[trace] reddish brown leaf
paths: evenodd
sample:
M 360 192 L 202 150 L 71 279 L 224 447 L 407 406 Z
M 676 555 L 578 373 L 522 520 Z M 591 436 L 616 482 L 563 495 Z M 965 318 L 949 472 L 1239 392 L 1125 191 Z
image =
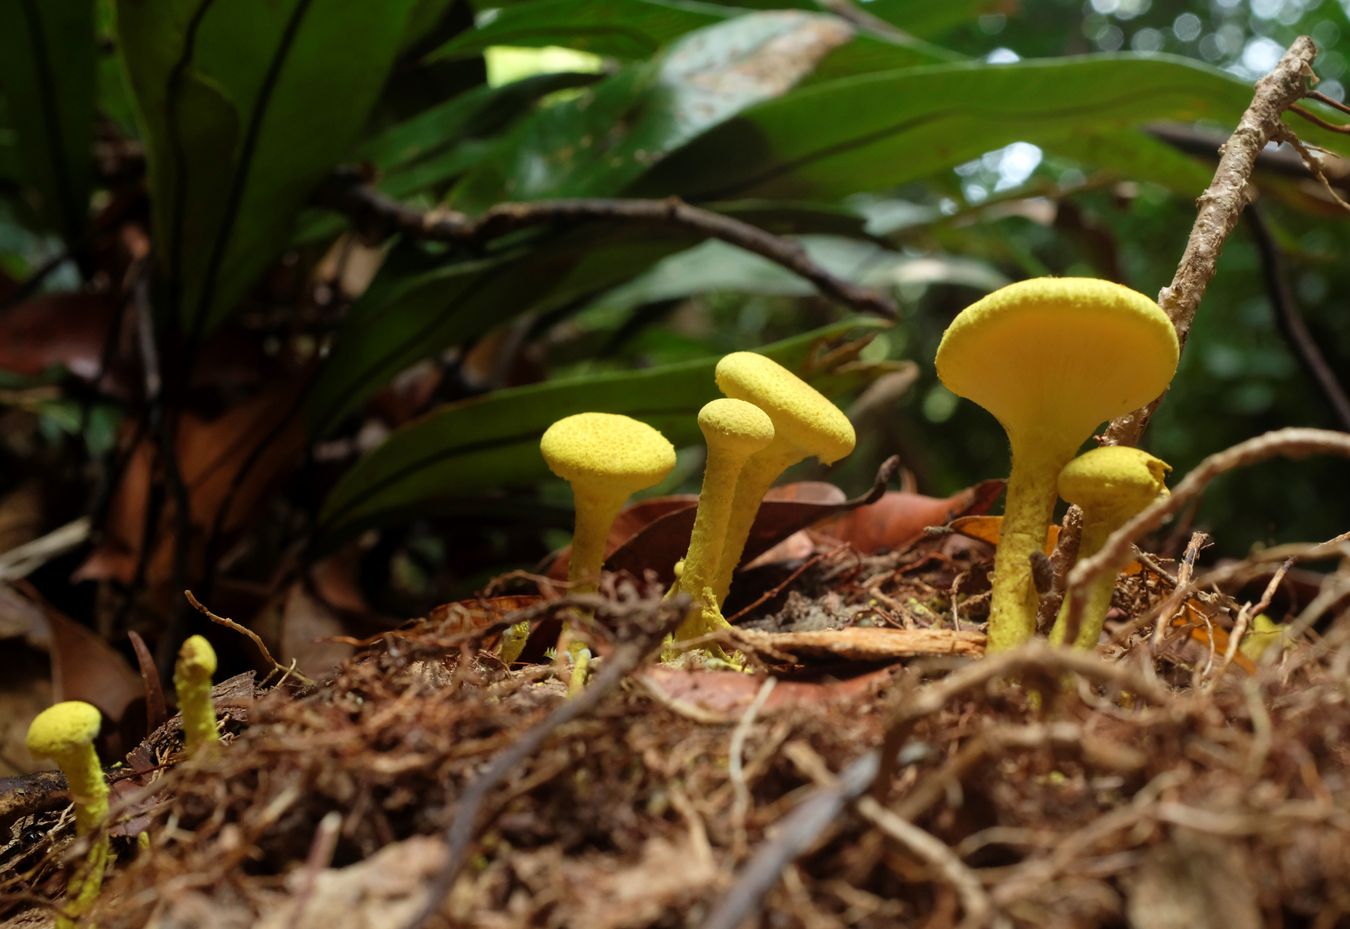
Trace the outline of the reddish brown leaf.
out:
M 98 376 L 104 348 L 112 334 L 116 318 L 116 306 L 107 296 L 71 292 L 38 295 L 0 313 L 0 368 L 32 377 L 55 365 L 62 365 L 79 377 L 91 380 Z
M 167 710 L 163 691 L 158 672 L 152 655 L 139 633 L 134 630 L 128 630 L 128 637 L 132 644 L 136 657 L 144 691 L 147 723 L 146 732 L 152 731 L 164 722 L 167 717 Z
M 946 524 L 955 518 L 969 514 L 986 512 L 1002 493 L 1003 481 L 992 480 L 979 483 L 945 499 L 900 491 L 889 492 L 876 502 L 856 509 L 819 524 L 813 531 L 848 542 L 856 550 L 864 554 L 903 548 L 922 535 L 925 528 Z
M 841 491 L 833 485 L 821 482 L 799 482 L 770 489 L 761 505 L 742 556 L 741 565 L 746 564 L 794 533 L 823 519 L 862 505 L 882 492 L 878 487 L 854 500 L 845 500 Z M 673 580 L 673 565 L 686 553 L 695 515 L 695 506 L 673 510 L 653 521 L 629 539 L 607 558 L 606 569 L 617 571 L 623 570 L 640 576 L 645 569 L 655 572 L 661 581 L 667 583 Z
M 272 392 L 235 407 L 210 422 L 190 415 L 184 417 L 178 439 L 179 468 L 189 493 L 193 535 L 189 549 L 196 573 L 204 560 L 206 542 L 226 502 L 231 502 L 221 528 L 227 533 L 243 528 L 282 474 L 297 461 L 304 439 L 299 421 L 293 414 L 293 394 L 284 384 Z M 105 540 L 76 573 L 76 579 L 114 579 L 130 584 L 135 574 L 152 487 L 164 480 L 148 439 L 134 448 L 108 514 Z M 147 580 L 153 587 L 171 578 L 174 547 L 172 502 L 170 498 L 155 537 L 156 545 L 148 566 Z M 236 481 L 261 441 L 268 443 L 236 486 Z
M 765 677 L 730 671 L 686 670 L 656 665 L 644 668 L 637 675 L 638 679 L 661 700 L 700 714 L 709 714 L 730 721 L 738 719 L 755 699 L 764 683 Z M 869 694 L 890 679 L 890 669 L 882 669 L 844 680 L 829 679 L 813 682 L 779 680 L 762 708 L 763 714 L 773 713 L 800 706 L 851 700 Z
M 95 633 L 66 616 L 43 601 L 31 587 L 22 582 L 18 585 L 41 609 L 41 621 L 46 628 L 34 630 L 33 638 L 47 649 L 51 657 L 53 701 L 80 700 L 96 705 L 105 718 L 105 733 L 117 727 L 130 704 L 143 693 L 140 677 L 120 654 Z

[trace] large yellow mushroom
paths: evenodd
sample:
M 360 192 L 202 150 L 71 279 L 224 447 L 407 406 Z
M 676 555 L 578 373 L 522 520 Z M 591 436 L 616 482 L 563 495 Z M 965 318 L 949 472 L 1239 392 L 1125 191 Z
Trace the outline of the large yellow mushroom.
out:
M 989 621 L 989 651 L 1013 647 L 1034 635 L 1037 597 L 1031 578 L 1031 557 L 1041 549 L 1056 500 L 1056 480 L 1061 470 L 1101 422 L 1147 404 L 1163 392 L 1175 371 L 1179 350 L 1174 326 L 1152 299 L 1120 285 L 1095 279 L 1047 278 L 1018 282 L 994 292 L 959 313 L 945 333 L 936 356 L 937 375 L 950 390 L 992 412 L 1007 433 L 1012 457 L 1001 537 L 995 558 Z

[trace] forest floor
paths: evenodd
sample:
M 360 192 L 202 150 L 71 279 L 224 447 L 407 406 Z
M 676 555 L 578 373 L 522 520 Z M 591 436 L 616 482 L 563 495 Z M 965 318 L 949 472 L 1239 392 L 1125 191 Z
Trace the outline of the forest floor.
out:
M 1224 646 L 1239 604 L 1215 592 L 1197 595 L 1160 637 L 1148 617 L 1176 611 L 1174 564 L 1158 558 L 1121 579 L 1101 654 L 1072 653 L 1039 645 L 982 659 L 989 550 L 930 535 L 895 553 L 862 557 L 828 545 L 773 584 L 742 626 L 720 640 L 746 657 L 750 672 L 657 662 L 654 653 L 677 616 L 656 586 L 620 581 L 600 598 L 517 597 L 452 605 L 366 645 L 321 683 L 273 674 L 263 687 L 246 674 L 216 685 L 226 738 L 216 751 L 185 761 L 175 716 L 113 770 L 115 859 L 92 917 L 99 927 L 573 927 L 577 929 L 896 926 L 1332 927 L 1350 922 L 1350 623 L 1320 624 L 1254 662 Z M 74 855 L 68 812 L 59 804 L 16 820 L 0 851 L 0 927 L 50 925 Z M 597 610 L 588 630 L 598 656 L 590 686 L 575 698 L 546 659 L 507 670 L 491 653 L 496 634 L 521 617 L 537 622 L 535 642 L 549 642 L 568 603 Z

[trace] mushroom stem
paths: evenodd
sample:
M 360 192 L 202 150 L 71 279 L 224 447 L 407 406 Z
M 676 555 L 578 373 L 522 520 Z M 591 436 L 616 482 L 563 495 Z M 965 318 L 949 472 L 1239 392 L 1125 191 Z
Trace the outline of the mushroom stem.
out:
M 1072 456 L 1075 449 L 1061 449 L 1045 443 L 1042 436 L 1035 441 L 1013 442 L 1011 468 L 1006 490 L 1005 510 L 994 565 L 988 629 L 988 654 L 1016 647 L 1035 635 L 1039 599 L 1032 580 L 1031 559 L 1044 548 L 1047 528 L 1052 518 L 1058 495 L 1056 481 L 1059 471 Z
M 714 589 L 722 561 L 727 529 L 738 494 L 738 483 L 746 464 L 754 454 L 769 445 L 776 433 L 768 415 L 751 403 L 735 399 L 720 399 L 709 402 L 699 413 L 699 424 L 707 442 L 708 456 L 688 552 L 678 579 L 671 589 L 671 594 L 683 590 L 693 599 L 692 607 L 674 634 L 677 641 L 687 640 L 729 626 L 720 611 L 720 603 Z
M 627 500 L 627 496 L 616 499 L 612 493 L 594 493 L 574 489 L 576 519 L 567 579 L 574 592 L 592 592 L 596 590 L 604 558 L 604 553 L 610 529 Z
M 1073 646 L 1080 649 L 1093 649 L 1100 638 L 1118 574 L 1129 559 L 1121 559 L 1107 571 L 1096 577 L 1087 588 L 1081 614 L 1082 618 Z M 1085 558 L 1097 553 L 1121 522 L 1094 516 L 1085 512 L 1078 557 Z M 1069 598 L 1066 594 L 1048 640 L 1055 645 L 1063 645 L 1067 632 L 1067 620 L 1069 609 Z
M 787 469 L 806 457 L 797 449 L 776 447 L 776 443 L 749 458 L 742 470 L 736 484 L 718 566 L 712 589 L 719 609 L 728 595 L 733 574 L 741 559 L 757 514 L 766 493 Z

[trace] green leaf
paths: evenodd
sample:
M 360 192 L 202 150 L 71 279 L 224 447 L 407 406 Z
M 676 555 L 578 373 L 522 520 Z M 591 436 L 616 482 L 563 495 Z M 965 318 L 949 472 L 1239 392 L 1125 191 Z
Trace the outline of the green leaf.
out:
M 119 0 L 118 42 L 136 100 L 147 151 L 156 242 L 160 243 L 161 307 L 192 339 L 223 321 L 285 244 L 296 215 L 315 184 L 352 149 L 394 59 L 413 0 L 392 0 L 382 3 L 350 3 L 343 0 L 165 0 Z
M 709 241 L 662 260 L 646 273 L 598 298 L 595 305 L 610 309 L 626 309 L 650 303 L 687 297 L 697 293 L 725 291 L 799 297 L 815 292 L 810 283 L 774 262 L 719 241 Z M 1006 278 L 985 263 L 948 256 L 912 256 L 900 254 L 870 242 L 831 236 L 801 236 L 795 240 L 813 261 L 831 273 L 861 285 L 882 289 L 903 285 L 953 283 L 977 289 L 992 290 L 1008 282 Z
M 687 33 L 735 17 L 739 11 L 715 4 L 677 0 L 537 0 L 501 9 L 479 21 L 478 28 L 458 36 L 426 56 L 431 60 L 478 54 L 493 45 L 529 47 L 560 46 L 621 59 L 640 59 L 652 56 L 671 41 Z
M 1063 135 L 1045 143 L 1047 149 L 1083 164 L 1106 170 L 1123 178 L 1156 183 L 1182 196 L 1194 198 L 1209 185 L 1213 174 L 1213 164 L 1208 165 L 1135 128 L 1088 131 Z
M 750 14 L 688 34 L 651 62 L 630 65 L 576 98 L 539 111 L 505 138 L 495 153 L 458 185 L 452 199 L 456 207 L 472 214 L 504 201 L 612 195 L 632 182 L 670 152 L 750 106 L 785 93 L 812 70 L 820 59 L 852 38 L 852 28 L 834 16 L 789 11 Z
M 1189 61 L 1163 56 L 1103 55 L 995 65 L 971 63 L 905 69 L 813 85 L 748 109 L 670 155 L 626 191 L 629 195 L 681 195 L 698 201 L 748 197 L 825 199 L 912 181 L 1018 140 L 1051 146 L 1078 133 L 1135 127 L 1150 121 L 1212 119 L 1232 126 L 1251 100 L 1251 87 L 1229 74 Z M 1315 139 L 1309 132 L 1309 141 L 1325 141 L 1339 150 L 1348 146 L 1325 132 Z
M 932 0 L 871 0 L 860 8 L 866 13 L 883 20 L 910 35 L 929 40 L 938 38 L 958 27 L 968 25 L 982 13 L 1007 13 L 1007 5 L 1001 0 L 943 0 L 939 3 Z
M 496 137 L 549 93 L 594 84 L 598 75 L 572 72 L 539 75 L 496 87 L 484 85 L 457 96 L 393 126 L 368 141 L 356 152 L 355 160 L 376 166 L 376 189 L 397 200 L 407 200 L 419 194 L 437 190 L 479 163 L 491 150 Z M 298 244 L 321 240 L 337 234 L 348 226 L 347 217 L 324 210 L 312 209 L 303 214 L 293 241 Z
M 8 0 L 0 5 L 0 89 L 5 95 L 9 126 L 16 134 L 15 142 L 24 180 L 32 190 L 37 216 L 71 243 L 80 237 L 86 225 L 92 176 L 92 146 L 96 62 L 93 0 Z
M 306 403 L 306 416 L 312 435 L 322 435 L 402 369 L 449 346 L 459 345 L 521 314 L 557 308 L 612 287 L 662 257 L 687 246 L 697 237 L 683 229 L 618 225 L 575 230 L 489 258 L 466 260 L 406 243 L 398 247 L 345 322 Z
M 678 445 L 697 442 L 696 412 L 702 405 L 718 395 L 713 376 L 716 358 L 631 372 L 614 372 L 505 390 L 443 408 L 393 433 L 385 443 L 357 462 L 334 487 L 322 509 L 316 534 L 326 548 L 364 528 L 429 510 L 445 500 L 543 480 L 549 475 L 538 451 L 538 440 L 547 426 L 563 416 L 582 411 L 620 412 L 650 423 Z M 823 392 L 840 392 L 854 388 L 877 373 L 866 366 L 851 366 L 846 370 L 811 371 L 809 362 L 819 345 L 857 333 L 873 332 L 888 325 L 877 320 L 857 320 L 838 324 L 761 349 L 763 353 L 800 372 Z

